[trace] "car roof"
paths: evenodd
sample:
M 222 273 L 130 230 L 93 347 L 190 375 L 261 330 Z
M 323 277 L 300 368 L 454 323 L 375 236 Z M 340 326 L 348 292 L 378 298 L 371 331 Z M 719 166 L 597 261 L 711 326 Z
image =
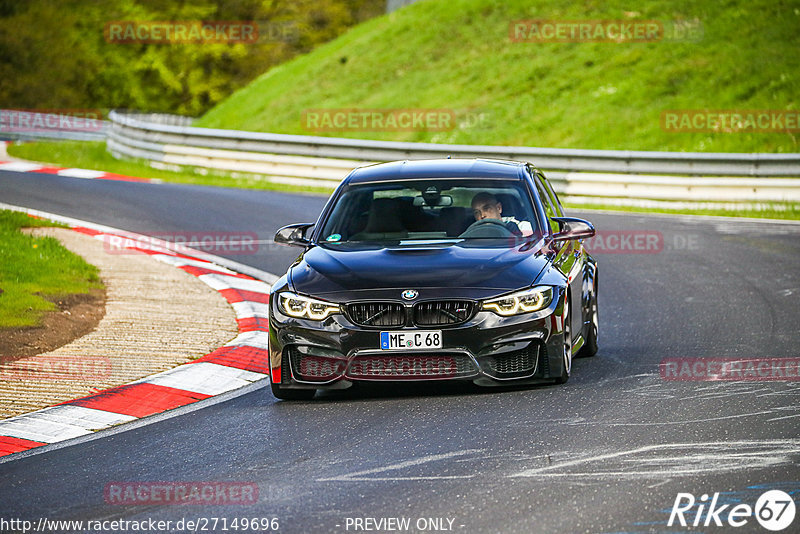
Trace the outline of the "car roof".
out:
M 345 180 L 349 183 L 365 183 L 385 181 L 406 180 L 425 178 L 477 178 L 511 180 L 522 180 L 524 163 L 513 161 L 482 159 L 432 159 L 430 160 L 409 160 L 375 164 L 357 168 Z

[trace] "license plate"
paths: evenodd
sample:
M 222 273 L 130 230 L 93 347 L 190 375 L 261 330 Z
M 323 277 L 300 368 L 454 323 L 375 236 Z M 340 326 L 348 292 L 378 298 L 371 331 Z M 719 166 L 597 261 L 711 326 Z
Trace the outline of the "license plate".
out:
M 441 331 L 406 331 L 384 332 L 380 332 L 380 347 L 384 350 L 403 350 L 426 349 L 438 349 L 442 348 L 442 338 Z

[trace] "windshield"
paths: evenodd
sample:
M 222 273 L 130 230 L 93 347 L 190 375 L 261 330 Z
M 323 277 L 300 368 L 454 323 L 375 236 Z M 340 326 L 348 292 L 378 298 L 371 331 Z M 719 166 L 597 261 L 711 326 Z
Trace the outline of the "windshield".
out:
M 324 224 L 319 239 L 325 244 L 385 241 L 397 242 L 499 240 L 515 244 L 529 239 L 539 232 L 529 196 L 522 182 L 472 179 L 419 180 L 350 185 L 342 194 Z

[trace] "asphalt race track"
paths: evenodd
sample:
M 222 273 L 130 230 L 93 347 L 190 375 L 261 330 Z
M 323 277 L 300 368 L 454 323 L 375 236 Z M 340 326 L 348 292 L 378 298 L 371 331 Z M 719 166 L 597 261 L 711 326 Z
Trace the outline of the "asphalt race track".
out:
M 265 386 L 231 399 L 125 431 L 105 431 L 75 446 L 43 447 L 39 452 L 0 463 L 0 516 L 24 519 L 170 520 L 278 518 L 280 533 L 356 532 L 365 519 L 410 518 L 410 532 L 449 528 L 456 532 L 766 532 L 752 516 L 742 528 L 666 526 L 678 493 L 691 493 L 696 499 L 719 492 L 719 504 L 746 503 L 752 506 L 765 490 L 780 489 L 797 497 L 800 486 L 800 381 L 792 380 L 691 381 L 662 378 L 659 365 L 666 358 L 800 358 L 800 224 L 653 216 L 576 213 L 593 221 L 605 239 L 606 251 L 595 250 L 600 272 L 600 352 L 595 358 L 575 360 L 572 378 L 565 386 L 493 390 L 462 386 L 397 386 L 324 393 L 310 402 L 277 402 Z M 313 222 L 326 199 L 320 197 L 200 187 L 87 180 L 32 173 L 0 172 L 0 202 L 34 208 L 147 234 L 187 231 L 257 233 L 260 245 L 257 254 L 217 254 L 280 275 L 298 251 L 270 244 L 276 228 L 294 222 Z M 161 481 L 245 482 L 259 485 L 257 502 L 249 505 L 115 505 L 103 495 L 108 484 Z M 658 236 L 657 248 L 609 252 L 624 237 L 631 243 L 635 232 Z M 800 525 L 799 517 L 786 533 Z

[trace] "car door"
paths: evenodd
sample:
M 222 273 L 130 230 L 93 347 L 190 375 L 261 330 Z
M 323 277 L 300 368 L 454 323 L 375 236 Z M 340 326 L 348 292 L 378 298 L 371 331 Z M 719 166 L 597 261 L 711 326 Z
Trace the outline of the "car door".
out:
M 577 240 L 567 240 L 551 244 L 555 253 L 554 266 L 568 278 L 571 296 L 570 309 L 570 323 L 573 339 L 582 332 L 583 322 L 582 304 L 583 298 L 583 275 L 585 259 L 583 255 L 583 248 L 581 242 Z M 549 226 L 553 235 L 559 231 L 561 225 L 551 217 L 563 217 L 564 213 L 561 204 L 549 183 L 542 173 L 535 171 L 534 180 L 547 216 Z

